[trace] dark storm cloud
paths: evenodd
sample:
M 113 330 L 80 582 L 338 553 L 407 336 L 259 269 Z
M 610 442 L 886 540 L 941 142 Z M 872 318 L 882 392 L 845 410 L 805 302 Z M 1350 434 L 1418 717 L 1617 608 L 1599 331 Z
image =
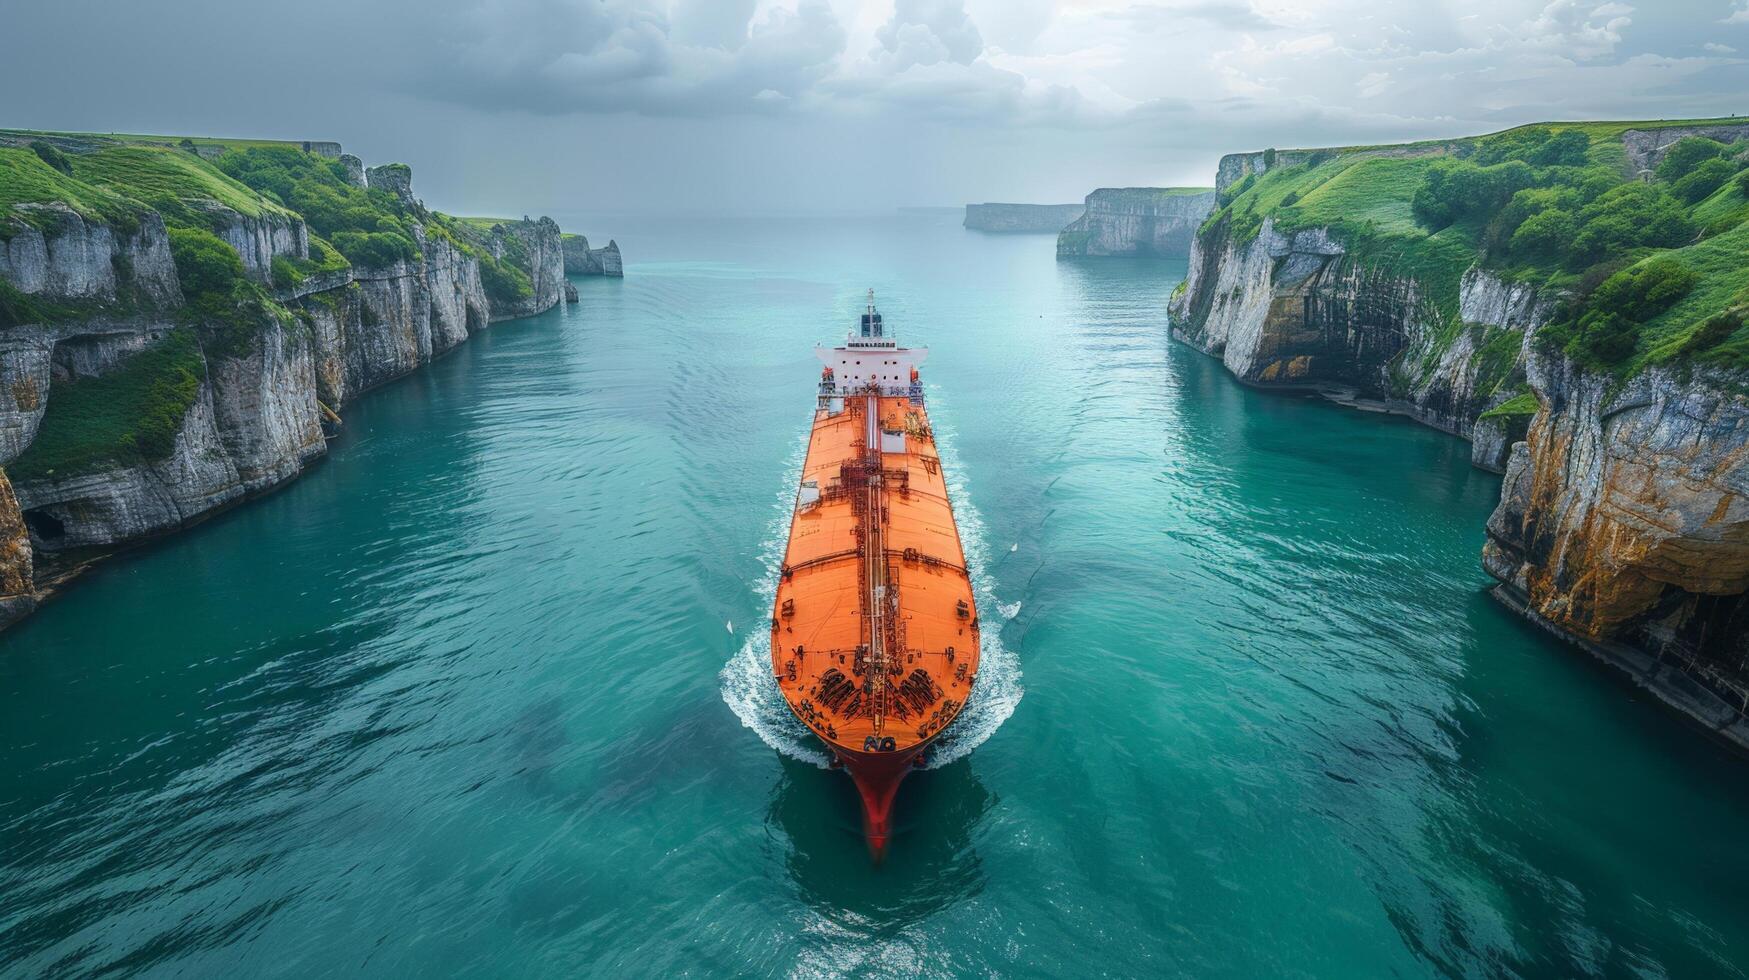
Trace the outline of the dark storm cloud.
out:
M 1221 151 L 1259 147 L 1385 141 L 1488 131 L 1542 118 L 1672 117 L 1749 111 L 1749 0 L 1434 0 L 1388 5 L 1372 0 L 364 0 L 0 0 L 6 47 L 0 62 L 0 126 L 335 138 L 370 158 L 416 162 L 420 191 L 452 208 L 523 208 L 584 200 L 629 207 L 791 207 L 1000 199 L 1075 200 L 1095 185 L 1206 182 Z
M 803 0 L 795 10 L 776 9 L 756 18 L 752 2 L 686 3 L 674 7 L 674 15 L 686 17 L 678 28 L 665 4 L 644 0 L 494 0 L 445 8 L 422 3 L 411 15 L 432 35 L 433 51 L 445 56 L 407 64 L 408 89 L 422 96 L 477 108 L 554 115 L 581 112 L 618 112 L 690 116 L 766 109 L 806 95 L 844 50 L 845 33 L 824 0 Z

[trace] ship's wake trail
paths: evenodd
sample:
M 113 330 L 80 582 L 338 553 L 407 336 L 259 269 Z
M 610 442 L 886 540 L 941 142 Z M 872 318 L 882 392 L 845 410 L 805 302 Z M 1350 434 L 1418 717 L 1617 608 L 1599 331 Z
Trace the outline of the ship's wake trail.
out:
M 789 710 L 773 676 L 767 630 L 754 630 L 720 672 L 722 698 L 746 726 L 779 753 L 826 768 L 831 760 L 815 738 Z M 987 623 L 981 633 L 980 666 L 971 696 L 955 721 L 935 742 L 928 752 L 927 768 L 940 768 L 967 756 L 987 739 L 1009 718 L 1023 695 L 1018 659 L 1001 644 L 999 624 Z M 952 432 L 939 423 L 934 426 L 935 441 L 950 476 L 949 487 L 978 609 L 998 612 L 1005 620 L 1020 608 L 1018 602 L 1007 607 L 997 602 L 988 572 L 983 524 L 969 497 L 961 469 L 953 464 Z M 763 614 L 757 621 L 766 623 L 775 598 L 793 504 L 807 445 L 805 434 L 786 466 L 786 473 L 761 550 L 762 571 L 755 588 Z

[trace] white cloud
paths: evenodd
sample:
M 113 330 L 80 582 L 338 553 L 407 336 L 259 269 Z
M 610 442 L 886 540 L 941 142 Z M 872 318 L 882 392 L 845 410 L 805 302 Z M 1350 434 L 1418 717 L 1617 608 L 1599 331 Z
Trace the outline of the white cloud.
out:
M 1739 6 L 1720 21 L 1723 23 L 1749 23 L 1749 0 L 1738 0 Z
M 1031 127 L 1119 127 L 1171 104 L 1180 125 L 1231 133 L 1235 120 L 1317 118 L 1334 128 L 1322 140 L 1483 130 L 1543 116 L 1668 115 L 1717 110 L 1745 83 L 1729 45 L 1707 40 L 1711 15 L 1636 8 L 1618 0 L 1436 0 L 1385 8 L 1368 0 L 439 0 L 438 9 L 398 0 L 435 26 L 437 57 L 406 72 L 424 97 L 495 110 L 514 109 L 547 114 L 619 112 L 655 116 L 886 114 L 1019 130 Z M 1685 57 L 1635 43 L 1638 32 L 1699 56 Z M 1708 93 L 1706 106 L 1688 107 L 1692 93 Z M 1749 0 L 1740 0 L 1736 18 L 1749 20 Z M 1682 16 L 1693 21 L 1683 45 Z
M 1390 75 L 1380 70 L 1366 74 L 1356 81 L 1359 96 L 1370 98 L 1380 95 L 1389 87 Z

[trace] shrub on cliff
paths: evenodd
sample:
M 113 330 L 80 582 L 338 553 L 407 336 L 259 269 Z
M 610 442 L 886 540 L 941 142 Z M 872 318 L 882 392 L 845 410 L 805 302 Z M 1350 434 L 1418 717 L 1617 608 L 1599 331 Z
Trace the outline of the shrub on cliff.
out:
M 1577 307 L 1577 319 L 1571 325 L 1567 353 L 1592 367 L 1612 369 L 1625 363 L 1637 352 L 1642 324 L 1669 309 L 1693 290 L 1699 279 L 1697 274 L 1673 259 L 1661 258 L 1620 270 L 1601 282 Z
M 1573 250 L 1577 265 L 1583 265 L 1638 248 L 1648 247 L 1661 248 L 1678 247 L 1691 241 L 1696 233 L 1695 227 L 1678 202 L 1659 187 L 1640 183 L 1628 183 L 1614 188 L 1586 206 L 1578 215 L 1581 227 L 1574 240 Z
M 1602 283 L 1591 296 L 1592 309 L 1614 312 L 1637 321 L 1647 320 L 1669 308 L 1691 291 L 1699 280 L 1697 274 L 1670 258 L 1660 258 L 1617 272 Z
M 413 241 L 405 235 L 394 232 L 370 232 L 343 230 L 332 233 L 331 240 L 335 248 L 355 265 L 378 269 L 390 266 L 400 261 L 413 262 L 419 260 L 419 251 Z
M 1582 129 L 1567 129 L 1555 134 L 1545 126 L 1528 126 L 1481 141 L 1472 159 L 1477 164 L 1487 166 L 1515 160 L 1539 167 L 1556 166 L 1581 167 L 1587 163 L 1591 140 Z
M 1689 204 L 1693 204 L 1705 199 L 1722 186 L 1735 174 L 1736 168 L 1732 163 L 1719 156 L 1702 162 L 1690 172 L 1676 180 L 1672 185 L 1672 191 L 1677 198 Z
M 191 227 L 173 227 L 168 229 L 172 255 L 183 294 L 192 302 L 205 294 L 230 295 L 234 286 L 244 279 L 244 271 L 240 257 L 233 247 L 209 231 Z
M 1746 364 L 1736 362 L 1743 359 L 1742 352 L 1734 350 L 1726 354 L 1718 350 L 1743 327 L 1744 317 L 1742 312 L 1735 310 L 1727 310 L 1714 315 L 1696 326 L 1676 347 L 1674 354 L 1679 357 L 1711 354 L 1706 359 L 1741 367 Z
M 353 264 L 379 269 L 401 261 L 418 261 L 419 251 L 414 243 L 413 226 L 415 217 L 401 200 L 379 188 L 361 188 L 349 182 L 344 165 L 291 147 L 259 147 L 224 153 L 218 163 L 221 170 L 246 185 L 271 196 L 302 215 L 311 230 L 329 241 Z
M 1518 192 L 1536 183 L 1536 174 L 1528 164 L 1514 160 L 1490 166 L 1481 166 L 1456 160 L 1440 162 L 1430 167 L 1411 199 L 1411 208 L 1416 218 L 1430 229 L 1439 230 L 1465 218 L 1491 216 Z
M 532 283 L 527 274 L 507 262 L 500 262 L 487 255 L 481 255 L 479 259 L 482 285 L 491 303 L 496 307 L 507 307 L 528 301 L 533 295 Z
M 1721 158 L 1727 150 L 1726 145 L 1714 140 L 1697 136 L 1689 136 L 1680 140 L 1669 149 L 1655 170 L 1655 176 L 1666 182 L 1675 182 L 1693 171 L 1706 161 Z
M 1577 219 L 1569 212 L 1556 208 L 1551 208 L 1532 215 L 1522 221 L 1512 233 L 1509 247 L 1513 253 L 1526 256 L 1555 256 L 1565 250 L 1576 234 L 1578 227 Z

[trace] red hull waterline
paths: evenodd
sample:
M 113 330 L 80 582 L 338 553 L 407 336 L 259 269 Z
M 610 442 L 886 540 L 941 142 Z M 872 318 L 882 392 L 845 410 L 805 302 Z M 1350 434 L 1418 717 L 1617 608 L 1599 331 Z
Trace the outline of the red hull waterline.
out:
M 908 750 L 888 753 L 862 753 L 835 749 L 840 761 L 854 783 L 862 804 L 864 832 L 870 856 L 877 864 L 883 860 L 892 834 L 891 814 L 899 786 L 908 772 L 921 764 L 925 746 L 919 745 Z

